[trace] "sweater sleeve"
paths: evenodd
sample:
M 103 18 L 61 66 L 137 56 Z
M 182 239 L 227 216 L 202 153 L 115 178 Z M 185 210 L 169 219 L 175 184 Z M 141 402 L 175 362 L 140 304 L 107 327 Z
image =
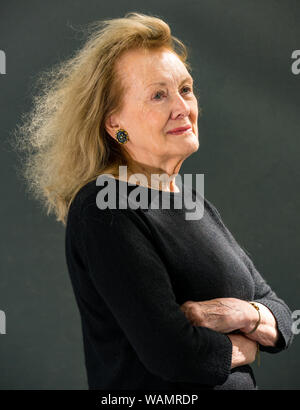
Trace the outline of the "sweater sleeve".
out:
M 168 272 L 151 237 L 151 231 L 134 210 L 109 209 L 101 210 L 91 203 L 82 210 L 80 221 L 80 234 L 88 273 L 94 286 L 113 314 L 128 340 L 135 350 L 140 360 L 149 371 L 163 379 L 175 382 L 186 382 L 215 385 L 224 383 L 231 371 L 232 343 L 228 336 L 207 328 L 192 326 L 177 303 Z
M 293 340 L 291 311 L 285 302 L 281 299 L 276 294 L 258 271 L 252 261 L 243 249 L 237 242 L 222 220 L 221 216 L 217 209 L 211 202 L 207 201 L 215 213 L 218 220 L 227 234 L 237 246 L 240 253 L 253 278 L 255 286 L 255 293 L 253 301 L 263 304 L 270 310 L 276 319 L 279 336 L 276 346 L 266 346 L 260 345 L 260 350 L 272 353 L 276 353 L 288 348 Z
M 292 342 L 293 338 L 292 327 L 292 318 L 290 309 L 284 301 L 278 297 L 261 275 L 256 268 L 254 264 L 248 256 L 244 252 L 244 257 L 245 261 L 248 266 L 255 284 L 255 294 L 253 300 L 266 306 L 272 313 L 276 319 L 279 336 L 278 340 L 275 346 L 266 346 L 260 345 L 261 351 L 265 351 L 271 353 L 276 353 L 288 348 Z

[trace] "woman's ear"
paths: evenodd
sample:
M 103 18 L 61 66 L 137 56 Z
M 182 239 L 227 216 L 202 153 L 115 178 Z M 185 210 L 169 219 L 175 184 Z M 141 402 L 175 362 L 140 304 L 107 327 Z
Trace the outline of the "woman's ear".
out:
M 120 127 L 119 128 L 117 120 L 116 115 L 112 114 L 114 115 L 109 115 L 105 121 L 105 128 L 109 135 L 115 139 L 115 135 L 117 131 Z

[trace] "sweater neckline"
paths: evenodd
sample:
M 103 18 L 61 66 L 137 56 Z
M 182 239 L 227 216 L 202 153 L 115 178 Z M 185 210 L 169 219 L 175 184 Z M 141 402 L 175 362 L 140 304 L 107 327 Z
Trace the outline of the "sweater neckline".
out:
M 181 189 L 179 192 L 169 191 L 162 190 L 149 187 L 139 184 L 137 184 L 127 181 L 114 177 L 109 176 L 107 177 L 115 179 L 118 182 L 125 183 L 128 187 L 133 188 L 140 187 L 145 189 L 149 192 L 151 192 L 151 191 L 159 194 L 160 195 L 180 196 L 181 196 L 183 192 Z

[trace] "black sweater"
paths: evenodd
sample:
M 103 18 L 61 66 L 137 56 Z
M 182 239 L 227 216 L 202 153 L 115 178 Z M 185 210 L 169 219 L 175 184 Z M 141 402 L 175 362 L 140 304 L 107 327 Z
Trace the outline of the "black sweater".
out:
M 232 344 L 228 336 L 207 328 L 191 325 L 179 307 L 187 300 L 202 301 L 214 298 L 231 297 L 260 302 L 269 308 L 276 318 L 280 336 L 277 347 L 260 347 L 261 351 L 275 353 L 287 348 L 292 341 L 291 324 L 291 313 L 288 307 L 275 293 L 261 276 L 250 259 L 225 226 L 216 208 L 205 197 L 204 202 L 204 214 L 201 219 L 186 220 L 186 208 L 175 209 L 174 200 L 179 193 L 170 193 L 171 209 L 151 209 L 150 202 L 155 198 L 162 200 L 165 194 L 161 191 L 144 187 L 149 199 L 149 209 L 119 209 L 117 204 L 117 209 L 99 209 L 96 203 L 97 193 L 104 188 L 92 181 L 80 189 L 72 203 L 68 214 L 65 241 L 66 259 L 71 281 L 81 317 L 86 369 L 89 389 L 164 389 L 168 390 L 209 389 L 254 389 L 256 384 L 250 365 L 237 367 L 231 371 Z M 130 192 L 138 186 L 116 179 L 117 199 L 121 183 Z M 199 193 L 193 189 L 193 199 L 203 200 Z

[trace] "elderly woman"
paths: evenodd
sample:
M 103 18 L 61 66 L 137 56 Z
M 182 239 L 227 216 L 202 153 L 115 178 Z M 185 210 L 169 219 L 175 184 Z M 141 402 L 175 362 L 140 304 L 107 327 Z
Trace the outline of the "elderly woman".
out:
M 170 33 L 170 27 L 159 18 L 136 13 L 127 13 L 124 18 L 107 20 L 96 25 L 84 47 L 74 56 L 42 78 L 46 87 L 36 102 L 35 110 L 22 131 L 36 151 L 27 162 L 26 175 L 48 206 L 66 226 L 66 260 L 81 319 L 89 389 L 257 389 L 251 366 L 259 350 L 271 353 L 280 352 L 288 347 L 292 339 L 290 310 L 265 281 L 225 225 L 215 207 L 192 188 L 177 186 L 175 178 L 184 160 L 198 150 L 198 107 L 188 63 L 186 47 Z M 107 187 L 96 177 L 104 175 L 115 196 L 127 199 L 129 193 L 138 187 L 148 200 L 149 207 L 100 207 L 98 199 Z M 189 191 L 197 204 L 204 198 L 204 211 L 201 218 L 186 220 L 184 209 L 175 207 L 175 200 L 184 190 Z M 170 208 L 151 207 L 154 198 L 161 200 L 167 192 L 170 198 Z M 126 166 L 127 178 L 119 174 L 119 166 Z M 161 174 L 169 176 L 160 179 Z

